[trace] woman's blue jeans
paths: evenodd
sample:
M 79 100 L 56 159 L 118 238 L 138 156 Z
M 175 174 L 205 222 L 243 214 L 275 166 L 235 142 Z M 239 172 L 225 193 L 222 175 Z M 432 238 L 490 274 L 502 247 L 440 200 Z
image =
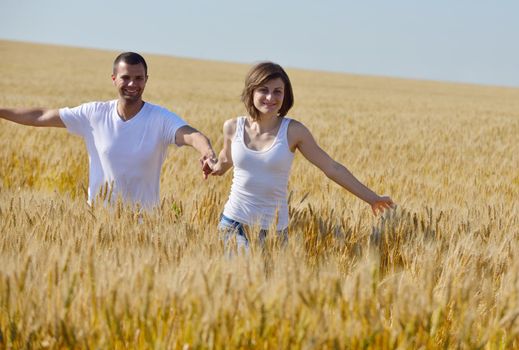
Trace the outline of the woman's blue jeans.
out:
M 239 254 L 242 251 L 246 253 L 249 251 L 250 243 L 249 239 L 247 236 L 247 225 L 244 224 L 229 218 L 222 214 L 218 226 L 218 230 L 222 235 L 222 239 L 224 243 L 225 252 L 229 252 L 230 248 L 230 241 L 234 236 L 236 240 L 236 247 Z M 287 244 L 288 238 L 288 229 L 286 228 L 283 230 L 277 231 L 277 235 L 283 245 Z M 262 228 L 259 232 L 259 243 L 262 248 L 264 247 L 268 231 L 268 230 Z

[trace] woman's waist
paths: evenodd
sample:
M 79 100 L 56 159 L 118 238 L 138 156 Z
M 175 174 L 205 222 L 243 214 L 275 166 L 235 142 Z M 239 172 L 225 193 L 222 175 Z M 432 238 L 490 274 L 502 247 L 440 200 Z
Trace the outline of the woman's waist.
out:
M 288 207 L 286 203 L 272 203 L 264 204 L 256 202 L 250 202 L 242 200 L 236 200 L 230 197 L 224 208 L 223 214 L 248 225 L 257 225 L 263 228 L 269 228 L 274 223 L 276 223 L 276 227 L 282 229 L 288 227 Z
M 256 182 L 251 182 L 253 183 L 243 184 L 233 183 L 231 187 L 230 197 L 235 199 L 252 203 L 258 203 L 262 206 L 272 206 L 276 207 L 287 202 L 287 185 L 281 185 L 277 186 L 270 184 L 264 184 Z

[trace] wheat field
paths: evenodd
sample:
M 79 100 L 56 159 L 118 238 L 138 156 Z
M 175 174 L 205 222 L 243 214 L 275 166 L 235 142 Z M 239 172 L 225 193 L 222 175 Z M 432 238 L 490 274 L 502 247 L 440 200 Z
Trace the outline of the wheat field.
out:
M 88 162 L 83 142 L 65 130 L 24 127 L 0 119 L 0 348 L 11 349 L 410 349 L 519 349 L 519 228 L 519 89 L 328 73 L 287 68 L 295 92 L 295 105 L 288 115 L 304 123 L 327 152 L 378 193 L 391 195 L 399 207 L 383 216 L 373 217 L 370 207 L 336 185 L 298 154 L 295 159 L 289 184 L 291 217 L 288 246 L 282 247 L 270 236 L 263 251 L 253 245 L 249 256 L 225 256 L 216 226 L 231 185 L 232 174 L 203 181 L 194 149 L 171 147 L 161 176 L 161 208 L 141 218 L 120 203 L 111 209 L 86 205 Z M 111 64 L 117 52 L 0 41 L 0 107 L 72 107 L 87 101 L 114 99 L 117 93 L 110 80 Z M 176 112 L 211 139 L 217 152 L 222 146 L 221 127 L 225 120 L 245 113 L 239 99 L 248 65 L 146 55 L 150 78 L 143 98 Z

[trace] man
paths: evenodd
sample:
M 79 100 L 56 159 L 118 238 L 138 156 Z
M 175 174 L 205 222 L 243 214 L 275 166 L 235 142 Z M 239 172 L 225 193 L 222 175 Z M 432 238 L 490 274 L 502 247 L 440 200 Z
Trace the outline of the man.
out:
M 159 193 L 160 171 L 165 158 L 168 145 L 173 144 L 179 146 L 188 145 L 194 147 L 201 155 L 200 161 L 203 165 L 216 158 L 208 138 L 190 126 L 178 116 L 162 107 L 143 101 L 142 96 L 148 78 L 146 62 L 140 54 L 125 51 L 114 60 L 112 80 L 118 91 L 118 99 L 110 101 L 86 103 L 74 108 L 48 109 L 30 108 L 0 109 L 0 118 L 21 124 L 40 127 L 65 127 L 72 133 L 84 138 L 89 156 L 89 176 L 88 199 L 89 203 L 93 202 L 102 189 L 111 195 L 108 201 L 120 198 L 126 203 L 149 209 L 159 204 Z M 203 169 L 205 179 L 210 172 L 207 164 Z

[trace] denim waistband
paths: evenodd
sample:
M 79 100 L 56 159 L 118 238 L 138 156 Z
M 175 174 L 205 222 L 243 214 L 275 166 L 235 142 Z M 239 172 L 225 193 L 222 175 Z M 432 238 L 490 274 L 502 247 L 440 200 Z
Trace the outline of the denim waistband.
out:
M 244 224 L 228 217 L 223 214 L 221 214 L 220 218 L 220 222 L 223 223 L 230 225 L 234 228 L 238 227 L 239 226 L 243 226 Z

